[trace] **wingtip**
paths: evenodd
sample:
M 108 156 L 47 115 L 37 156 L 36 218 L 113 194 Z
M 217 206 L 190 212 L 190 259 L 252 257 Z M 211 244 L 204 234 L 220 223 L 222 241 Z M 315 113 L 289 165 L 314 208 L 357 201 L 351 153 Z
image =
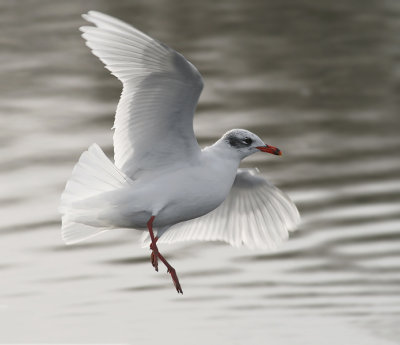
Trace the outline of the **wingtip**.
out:
M 301 223 L 301 217 L 298 209 L 296 205 L 291 201 L 293 206 L 294 206 L 294 214 L 292 215 L 292 219 L 290 223 L 287 226 L 287 230 L 290 232 L 294 232 L 298 230 Z
M 98 15 L 102 15 L 103 13 L 100 12 L 95 10 L 89 10 L 86 14 L 82 14 L 82 16 L 90 17 L 94 17 Z
M 93 16 L 100 14 L 100 15 L 104 13 L 94 10 L 89 10 L 88 13 L 88 15 Z
M 106 19 L 117 20 L 114 17 L 102 12 L 94 10 L 90 10 L 87 12 L 87 16 L 95 19 Z
M 85 13 L 80 16 L 85 20 L 91 23 L 95 24 L 96 16 L 96 15 L 100 13 L 101 12 L 93 11 L 92 10 Z
M 80 28 L 79 26 L 79 31 L 83 33 L 82 35 L 88 31 L 88 28 L 91 28 L 91 26 L 81 26 Z
M 85 21 L 89 23 L 93 24 L 97 25 L 96 24 L 92 16 L 88 13 L 89 14 L 82 14 L 81 16 Z M 84 28 L 93 27 L 91 26 L 85 25 L 87 26 L 81 26 L 79 29 L 81 32 L 83 27 Z

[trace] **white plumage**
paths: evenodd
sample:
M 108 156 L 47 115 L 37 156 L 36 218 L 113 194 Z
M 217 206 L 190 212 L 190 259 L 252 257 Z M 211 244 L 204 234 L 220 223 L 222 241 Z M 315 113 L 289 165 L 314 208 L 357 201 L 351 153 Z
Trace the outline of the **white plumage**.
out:
M 273 249 L 288 237 L 288 232 L 295 229 L 300 219 L 296 206 L 284 193 L 259 176 L 255 170 L 238 169 L 242 159 L 256 152 L 280 153 L 279 149 L 266 145 L 257 135 L 245 130 L 230 130 L 212 146 L 200 150 L 193 129 L 193 116 L 203 85 L 202 78 L 197 69 L 180 54 L 122 21 L 98 12 L 90 11 L 84 18 L 95 25 L 80 28 L 88 47 L 123 84 L 123 89 L 116 113 L 114 127 L 114 164 L 107 158 L 98 145 L 94 144 L 81 156 L 63 193 L 60 208 L 62 215 L 62 236 L 67 244 L 79 242 L 106 230 L 127 228 L 152 231 L 152 225 L 160 241 L 167 243 L 190 240 L 224 241 L 238 247 L 243 245 L 252 248 Z M 152 265 L 157 269 L 157 258 L 164 259 L 156 247 L 156 239 L 150 240 L 146 232 L 143 240 L 145 245 L 152 243 L 155 260 Z M 172 275 L 178 292 L 182 292 L 175 271 L 167 262 L 163 261 Z
M 194 240 L 205 241 L 224 241 L 235 247 L 245 246 L 254 249 L 258 248 L 270 250 L 275 250 L 281 242 L 287 239 L 290 231 L 295 230 L 300 219 L 298 211 L 287 195 L 258 175 L 257 169 L 239 169 L 229 195 L 221 205 L 206 215 L 195 219 L 180 223 L 168 229 L 160 238 L 159 243 L 169 243 Z M 143 246 L 150 244 L 150 238 L 145 232 Z
M 92 208 L 87 210 L 74 206 L 81 201 L 97 195 L 103 195 L 105 192 L 127 187 L 134 182 L 115 166 L 106 156 L 97 144 L 92 144 L 87 151 L 82 154 L 78 162 L 73 169 L 72 175 L 66 186 L 61 198 L 61 202 L 59 210 L 63 215 L 62 220 L 62 238 L 66 244 L 71 244 L 79 242 L 94 236 L 111 228 L 107 227 L 94 227 L 75 222 L 76 217 L 83 214 L 87 218 L 91 210 L 93 217 L 97 217 L 97 210 Z
M 82 16 L 88 21 L 94 23 L 96 27 L 83 26 L 81 30 L 88 47 L 123 84 L 123 90 L 117 109 L 114 126 L 114 139 L 115 165 L 133 178 L 144 172 L 185 160 L 189 160 L 199 154 L 200 150 L 193 131 L 193 114 L 203 86 L 202 78 L 196 68 L 192 65 L 180 54 L 153 39 L 127 24 L 119 20 L 98 12 L 90 11 L 88 15 Z

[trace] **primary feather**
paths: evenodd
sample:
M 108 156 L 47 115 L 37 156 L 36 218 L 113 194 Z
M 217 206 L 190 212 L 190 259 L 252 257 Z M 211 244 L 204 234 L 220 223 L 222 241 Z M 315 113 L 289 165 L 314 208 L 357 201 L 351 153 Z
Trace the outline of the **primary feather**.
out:
M 195 67 L 180 54 L 129 25 L 115 18 L 95 11 L 91 11 L 83 18 L 97 26 L 85 26 L 80 29 L 88 47 L 123 84 L 123 90 L 117 109 L 114 126 L 114 156 L 116 166 L 132 178 L 137 178 L 144 172 L 169 164 L 192 159 L 201 152 L 193 131 L 193 114 L 203 87 L 203 82 L 200 74 Z

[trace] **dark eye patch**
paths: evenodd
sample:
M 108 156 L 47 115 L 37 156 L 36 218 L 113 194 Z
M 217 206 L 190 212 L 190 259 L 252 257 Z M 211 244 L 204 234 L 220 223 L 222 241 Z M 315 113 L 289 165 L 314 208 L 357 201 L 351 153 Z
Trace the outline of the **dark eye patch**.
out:
M 250 138 L 246 137 L 245 138 L 241 137 L 241 138 L 236 135 L 236 133 L 232 132 L 233 133 L 228 133 L 225 137 L 225 139 L 230 145 L 231 146 L 238 149 L 247 147 L 254 141 Z
M 252 142 L 253 142 L 251 138 L 246 138 L 242 141 L 244 142 L 248 145 L 252 144 Z

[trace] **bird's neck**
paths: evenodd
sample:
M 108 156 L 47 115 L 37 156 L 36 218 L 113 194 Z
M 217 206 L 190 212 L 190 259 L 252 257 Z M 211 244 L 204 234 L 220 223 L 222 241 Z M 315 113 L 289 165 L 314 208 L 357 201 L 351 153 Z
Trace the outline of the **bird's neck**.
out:
M 230 149 L 226 142 L 222 139 L 219 140 L 211 146 L 204 148 L 203 151 L 206 154 L 216 159 L 217 160 L 224 161 L 224 165 L 229 166 L 236 170 L 238 168 L 242 158 L 235 150 Z
M 202 150 L 202 158 L 204 164 L 207 168 L 207 173 L 205 174 L 210 174 L 210 180 L 214 180 L 218 182 L 218 188 L 224 188 L 224 198 L 227 196 L 233 184 L 241 161 L 240 157 L 236 154 L 232 154 L 232 150 L 231 150 L 218 141 L 214 145 L 207 147 Z

